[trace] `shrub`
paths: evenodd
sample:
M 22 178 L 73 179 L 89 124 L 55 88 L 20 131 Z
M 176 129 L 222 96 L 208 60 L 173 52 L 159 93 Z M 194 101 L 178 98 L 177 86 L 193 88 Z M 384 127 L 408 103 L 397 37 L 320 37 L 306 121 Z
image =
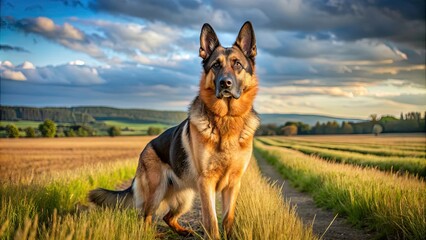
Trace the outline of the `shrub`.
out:
M 8 137 L 11 138 L 18 138 L 19 136 L 19 129 L 13 124 L 11 124 L 6 126 L 6 132 Z
M 382 134 L 383 128 L 380 124 L 375 124 L 373 127 L 372 131 L 375 136 L 378 136 L 381 132 Z
M 297 129 L 298 131 L 297 126 L 293 125 L 290 125 L 285 127 L 281 130 L 283 130 L 283 134 L 286 136 L 292 136 L 297 135 Z
M 73 129 L 69 129 L 65 131 L 65 136 L 68 137 L 76 137 L 76 134 L 74 130 Z
M 147 131 L 147 134 L 151 136 L 152 135 L 157 135 L 161 133 L 162 131 L 162 129 L 157 127 L 149 127 Z
M 35 133 L 35 129 L 31 127 L 27 127 L 26 129 L 25 127 L 25 133 L 27 138 L 34 138 L 36 134 Z
M 111 136 L 112 137 L 121 135 L 121 131 L 119 127 L 115 126 L 113 126 L 109 128 L 108 131 L 109 136 Z
M 39 125 L 39 129 L 43 137 L 47 137 L 51 138 L 55 136 L 56 132 L 56 124 L 52 120 L 46 119 L 43 123 Z

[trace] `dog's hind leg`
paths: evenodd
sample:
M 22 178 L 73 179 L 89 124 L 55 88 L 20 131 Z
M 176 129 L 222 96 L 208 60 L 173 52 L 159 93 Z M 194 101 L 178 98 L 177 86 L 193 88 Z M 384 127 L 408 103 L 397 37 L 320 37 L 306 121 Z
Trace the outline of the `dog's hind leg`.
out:
M 191 209 L 193 200 L 194 194 L 193 190 L 189 189 L 177 192 L 171 194 L 173 195 L 166 199 L 170 209 L 168 213 L 162 218 L 168 225 L 171 228 L 181 236 L 186 236 L 193 235 L 193 231 L 186 229 L 179 224 L 178 220 L 180 216 L 184 214 Z
M 166 167 L 155 152 L 149 143 L 141 154 L 135 180 L 134 188 L 135 198 L 135 204 L 137 208 L 141 210 L 145 223 L 151 224 L 153 215 L 164 198 L 167 188 L 167 180 Z

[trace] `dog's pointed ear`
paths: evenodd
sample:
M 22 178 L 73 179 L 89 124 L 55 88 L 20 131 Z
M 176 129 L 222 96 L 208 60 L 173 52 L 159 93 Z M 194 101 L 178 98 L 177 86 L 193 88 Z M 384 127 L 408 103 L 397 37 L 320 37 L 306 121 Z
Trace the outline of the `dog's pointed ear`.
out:
M 250 58 L 254 58 L 256 56 L 257 52 L 256 42 L 254 30 L 252 25 L 250 21 L 248 21 L 244 23 L 239 32 L 238 36 L 234 44 L 240 48 L 246 56 Z
M 207 23 L 205 23 L 202 28 L 201 30 L 200 37 L 200 43 L 199 56 L 204 60 L 208 58 L 214 50 L 214 49 L 220 45 L 219 41 L 212 27 Z

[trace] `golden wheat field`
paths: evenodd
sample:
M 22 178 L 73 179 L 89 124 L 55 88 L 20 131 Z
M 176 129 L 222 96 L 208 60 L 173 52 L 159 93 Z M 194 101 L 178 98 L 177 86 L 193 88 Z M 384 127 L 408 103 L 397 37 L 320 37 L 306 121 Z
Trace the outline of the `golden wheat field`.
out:
M 117 137 L 113 138 L 103 137 L 97 137 L 89 138 L 69 138 L 19 139 L 0 139 L 0 181 L 21 176 L 32 177 L 30 176 L 65 170 L 69 170 L 89 164 L 107 162 L 128 159 L 137 159 L 140 153 L 151 137 Z
M 113 189 L 124 182 L 128 182 L 134 175 L 139 154 L 151 138 L 147 137 L 106 137 L 102 138 L 9 139 L 0 140 L 1 179 L 0 184 L 0 239 L 165 239 L 181 239 L 175 233 L 161 225 L 146 226 L 138 216 L 138 212 L 133 209 L 114 210 L 94 207 L 87 202 L 87 192 L 97 187 Z M 280 188 L 270 183 L 261 176 L 254 158 L 245 176 L 240 196 L 237 202 L 237 216 L 235 224 L 235 235 L 239 239 L 261 239 L 265 237 L 269 239 L 317 239 L 312 230 L 312 226 L 303 225 L 295 210 L 282 198 Z M 190 239 L 201 239 L 202 233 L 199 218 L 192 218 L 192 213 L 183 216 L 183 224 L 197 230 L 198 235 Z M 194 211 L 200 211 L 195 203 Z

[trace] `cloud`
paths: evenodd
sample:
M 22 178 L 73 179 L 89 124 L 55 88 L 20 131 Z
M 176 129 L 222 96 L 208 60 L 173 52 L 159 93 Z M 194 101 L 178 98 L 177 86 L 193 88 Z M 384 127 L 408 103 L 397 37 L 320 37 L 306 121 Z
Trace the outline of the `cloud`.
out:
M 26 62 L 23 62 L 23 64 L 19 66 L 20 68 L 25 69 L 35 69 L 35 66 L 33 65 L 34 64 L 28 61 L 24 61 Z
M 83 20 L 76 18 L 72 18 L 71 21 L 89 26 L 96 27 L 97 31 L 101 32 L 104 37 L 98 41 L 98 44 L 104 48 L 110 49 L 118 53 L 125 54 L 128 61 L 132 61 L 146 65 L 157 66 L 175 67 L 183 61 L 192 60 L 198 56 L 187 52 L 195 53 L 198 49 L 193 38 L 186 37 L 183 32 L 177 31 L 175 28 L 159 22 L 143 24 L 129 23 L 121 23 L 99 20 Z
M 77 60 L 69 62 L 70 65 L 79 65 L 77 66 L 85 65 L 85 62 L 81 60 Z
M 1 72 L 1 78 L 4 79 L 20 81 L 24 81 L 27 80 L 27 79 L 22 72 L 18 71 L 14 71 L 7 69 Z
M 425 107 L 426 99 L 426 93 L 422 93 L 424 94 L 400 94 L 402 95 L 384 97 L 384 99 L 386 99 L 391 100 L 395 102 L 402 103 L 410 105 L 416 105 Z
M 106 58 L 105 53 L 98 47 L 96 42 L 93 36 L 84 34 L 85 33 L 68 23 L 64 23 L 63 25 L 58 25 L 54 23 L 52 19 L 46 17 L 28 18 L 24 19 L 16 20 L 12 17 L 9 17 L 4 19 L 7 23 L 6 25 L 14 29 L 28 33 L 39 35 L 47 39 L 66 47 L 76 51 L 85 53 L 93 57 L 98 59 L 102 59 Z
M 0 44 L 0 50 L 3 51 L 11 51 L 20 52 L 29 53 L 31 52 L 25 49 L 25 48 L 14 46 L 4 44 Z
M 158 21 L 177 26 L 190 26 L 197 29 L 205 22 L 209 22 L 221 30 L 233 30 L 230 23 L 241 23 L 247 20 L 247 15 L 259 27 L 266 29 L 293 31 L 297 31 L 318 37 L 325 36 L 331 33 L 339 39 L 352 41 L 369 38 L 380 39 L 387 39 L 412 46 L 420 49 L 424 48 L 423 40 L 425 35 L 424 10 L 426 4 L 422 1 L 401 1 L 397 3 L 385 0 L 375 1 L 366 1 L 362 0 L 352 1 L 300 1 L 286 0 L 276 1 L 272 0 L 266 1 L 255 1 L 221 0 L 204 3 L 197 1 L 179 1 L 167 2 L 147 0 L 143 1 L 131 0 L 124 2 L 119 2 L 112 0 L 98 0 L 89 2 L 90 7 L 97 11 L 103 11 L 116 14 L 138 17 L 153 22 Z M 372 22 L 370 16 L 375 16 Z
M 337 97 L 343 97 L 352 98 L 358 96 L 366 95 L 368 91 L 365 87 L 352 87 L 348 88 L 332 87 L 323 87 L 301 86 L 279 86 L 277 87 L 262 87 L 261 90 L 264 94 L 271 95 L 294 96 L 320 95 L 323 95 Z
M 102 84 L 106 81 L 98 74 L 98 69 L 86 66 L 66 64 L 64 65 L 55 66 L 35 67 L 31 62 L 27 61 L 15 67 L 12 63 L 8 61 L 1 62 L 0 69 L 2 79 L 15 80 L 26 80 L 30 82 L 48 84 L 82 85 Z
M 14 66 L 12 62 L 5 60 L 7 61 L 0 62 L 0 66 L 5 67 L 13 68 Z

